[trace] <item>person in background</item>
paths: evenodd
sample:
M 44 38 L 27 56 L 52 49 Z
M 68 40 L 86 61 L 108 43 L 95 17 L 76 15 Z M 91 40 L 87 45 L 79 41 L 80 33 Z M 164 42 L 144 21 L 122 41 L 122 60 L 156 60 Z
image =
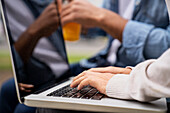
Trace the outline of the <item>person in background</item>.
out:
M 59 21 L 57 7 L 53 0 L 44 0 L 46 1 L 38 0 L 4 0 L 5 6 L 6 15 L 8 19 L 8 23 L 11 35 L 11 39 L 13 44 L 13 52 L 15 53 L 15 57 L 17 62 L 18 75 L 20 84 L 19 84 L 21 92 L 25 93 L 26 92 L 31 92 L 34 87 L 39 86 L 36 84 L 42 84 L 54 82 L 55 83 L 63 77 L 64 78 L 69 77 L 67 76 L 71 74 L 65 74 L 69 71 L 69 66 L 64 58 L 67 58 L 64 49 L 64 40 L 57 36 L 58 29 L 59 25 Z M 35 113 L 36 108 L 30 107 L 20 104 L 17 97 L 14 80 L 13 78 L 3 83 L 0 93 L 0 113 Z M 25 83 L 29 83 L 32 82 L 31 84 L 23 84 Z M 31 81 L 29 81 L 30 79 L 31 77 Z
M 127 65 L 134 66 L 139 63 L 148 59 L 157 58 L 164 52 L 168 49 L 170 44 L 169 27 L 169 19 L 166 5 L 164 0 L 157 0 L 159 1 L 151 0 L 127 0 L 126 2 L 123 0 L 104 0 L 103 8 L 96 7 L 85 0 L 82 1 L 78 0 L 73 0 L 70 4 L 62 8 L 61 16 L 62 24 L 65 24 L 71 22 L 75 22 L 87 27 L 96 28 L 100 28 L 106 32 L 109 39 L 107 47 L 97 54 L 97 55 L 90 58 L 81 60 L 80 62 L 74 65 L 76 73 L 80 73 L 85 70 L 92 68 L 99 67 L 113 66 L 124 67 L 129 66 Z

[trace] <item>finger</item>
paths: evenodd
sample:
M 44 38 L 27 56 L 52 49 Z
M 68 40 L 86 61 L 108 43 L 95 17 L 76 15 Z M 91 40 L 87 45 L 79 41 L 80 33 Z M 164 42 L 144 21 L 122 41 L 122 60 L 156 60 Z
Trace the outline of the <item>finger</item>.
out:
M 74 22 L 75 17 L 74 14 L 75 16 L 74 12 L 68 12 L 68 14 L 63 14 L 61 13 L 60 19 L 61 17 L 61 22 L 63 26 L 68 23 L 73 22 Z M 66 11 L 66 13 L 67 13 L 67 12 Z M 64 15 L 64 16 L 63 17 L 63 15 Z
M 102 72 L 102 73 L 106 72 L 107 69 L 105 68 L 93 68 L 88 71 L 95 72 Z
M 22 87 L 21 88 L 20 86 L 20 90 L 23 91 L 26 89 Z
M 58 13 L 56 9 L 52 9 L 54 10 L 50 10 L 52 11 L 50 12 L 52 17 L 57 17 L 58 19 Z
M 80 84 L 80 82 L 84 80 L 85 79 L 84 75 L 83 77 L 81 77 L 78 79 L 77 79 L 71 83 L 70 87 L 75 87 Z
M 70 16 L 73 15 L 74 12 L 74 8 L 75 8 L 74 1 L 69 3 L 69 4 L 66 5 L 62 5 L 62 11 L 61 11 L 61 15 L 60 16 L 62 20 L 64 19 L 64 21 L 63 21 L 63 25 L 65 25 L 67 23 L 71 22 L 73 20 L 74 16 Z M 65 18 L 65 19 L 64 18 Z
M 27 88 L 34 88 L 34 85 L 26 84 L 24 84 L 20 83 L 20 85 L 19 83 L 20 87 Z
M 24 90 L 25 92 L 30 93 L 32 91 L 30 90 Z
M 59 13 L 61 13 L 62 7 L 62 0 L 56 0 L 57 2 Z
M 124 68 L 111 67 L 108 67 L 104 68 L 95 68 L 88 70 L 92 72 L 105 73 L 110 73 L 115 74 L 120 73 L 120 69 L 121 70 Z
M 61 15 L 60 14 L 61 18 L 62 18 L 70 14 L 72 11 L 71 5 L 67 4 L 69 5 L 64 5 L 62 6 Z
M 79 84 L 77 89 L 80 90 L 84 87 L 90 85 L 89 82 L 89 80 L 88 79 L 84 79 L 84 80 L 79 83 L 81 84 Z
M 53 1 L 48 7 L 47 9 L 50 11 L 54 9 L 56 10 L 57 8 L 55 3 Z
M 63 18 L 61 18 L 61 20 L 62 26 L 63 26 L 69 23 L 74 22 L 74 18 L 73 14 L 71 14 Z
M 74 87 L 81 83 L 81 81 L 82 81 L 86 78 L 88 78 L 84 76 L 88 75 L 86 76 L 94 78 L 100 74 L 102 73 L 92 72 L 86 71 L 82 73 L 78 76 L 76 77 L 75 77 L 72 83 L 74 84 L 72 84 Z
M 20 87 L 20 90 L 28 93 L 32 91 L 31 90 L 27 90 L 23 87 Z
M 70 8 L 74 3 L 73 1 L 69 1 L 69 3 L 63 2 L 62 3 L 62 11 L 64 11 Z
M 116 67 L 107 67 L 105 68 L 92 68 L 91 71 L 96 72 L 104 73 L 109 72 L 114 72 L 115 68 Z
M 80 73 L 78 76 L 74 77 L 73 81 L 74 81 L 85 75 L 87 72 L 88 71 L 83 71 L 85 72 Z

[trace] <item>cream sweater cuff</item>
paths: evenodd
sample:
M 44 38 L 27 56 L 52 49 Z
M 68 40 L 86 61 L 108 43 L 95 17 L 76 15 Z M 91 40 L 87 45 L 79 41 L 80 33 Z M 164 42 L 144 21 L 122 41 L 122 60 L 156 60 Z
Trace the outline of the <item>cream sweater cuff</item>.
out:
M 132 100 L 130 99 L 132 99 L 130 95 L 129 87 L 130 75 L 122 74 L 118 74 L 114 76 L 109 80 L 109 82 L 107 84 L 106 88 L 106 92 L 107 96 L 115 98 L 124 99 Z

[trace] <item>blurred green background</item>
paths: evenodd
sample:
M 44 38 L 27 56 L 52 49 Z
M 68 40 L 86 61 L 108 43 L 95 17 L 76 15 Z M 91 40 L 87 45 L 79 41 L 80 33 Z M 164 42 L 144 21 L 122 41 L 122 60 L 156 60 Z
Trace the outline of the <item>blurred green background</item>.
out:
M 11 64 L 9 54 L 9 52 L 7 51 L 2 50 L 0 54 L 0 71 L 7 71 L 11 69 Z

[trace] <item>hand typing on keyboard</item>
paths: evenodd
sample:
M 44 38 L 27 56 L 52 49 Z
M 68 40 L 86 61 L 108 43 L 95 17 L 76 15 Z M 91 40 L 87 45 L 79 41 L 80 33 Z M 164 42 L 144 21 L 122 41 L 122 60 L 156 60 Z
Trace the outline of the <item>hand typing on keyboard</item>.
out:
M 128 74 L 132 71 L 131 70 L 130 68 L 125 68 L 115 67 L 109 66 L 111 67 L 99 68 L 93 68 L 87 71 L 85 71 L 74 78 L 72 84 L 69 86 L 74 87 L 78 86 L 78 90 L 82 89 L 85 86 L 89 85 L 95 88 L 100 91 L 100 93 L 106 94 L 106 86 L 109 80 L 116 74 Z
M 90 99 L 101 100 L 104 96 L 105 98 L 106 90 L 106 86 L 109 80 L 116 74 L 129 74 L 131 71 L 131 69 L 125 68 L 108 67 L 104 68 L 94 68 L 87 71 L 85 71 L 74 78 L 71 84 L 52 92 L 46 96 L 62 97 L 73 98 L 86 99 Z
M 74 88 L 74 87 L 78 86 L 77 89 L 80 90 L 84 87 L 89 85 L 95 88 L 101 93 L 106 94 L 106 86 L 108 82 L 114 75 L 114 74 L 109 73 L 105 73 L 93 72 L 89 70 L 90 71 L 85 71 L 74 78 L 72 83 L 71 83 L 70 87 Z

